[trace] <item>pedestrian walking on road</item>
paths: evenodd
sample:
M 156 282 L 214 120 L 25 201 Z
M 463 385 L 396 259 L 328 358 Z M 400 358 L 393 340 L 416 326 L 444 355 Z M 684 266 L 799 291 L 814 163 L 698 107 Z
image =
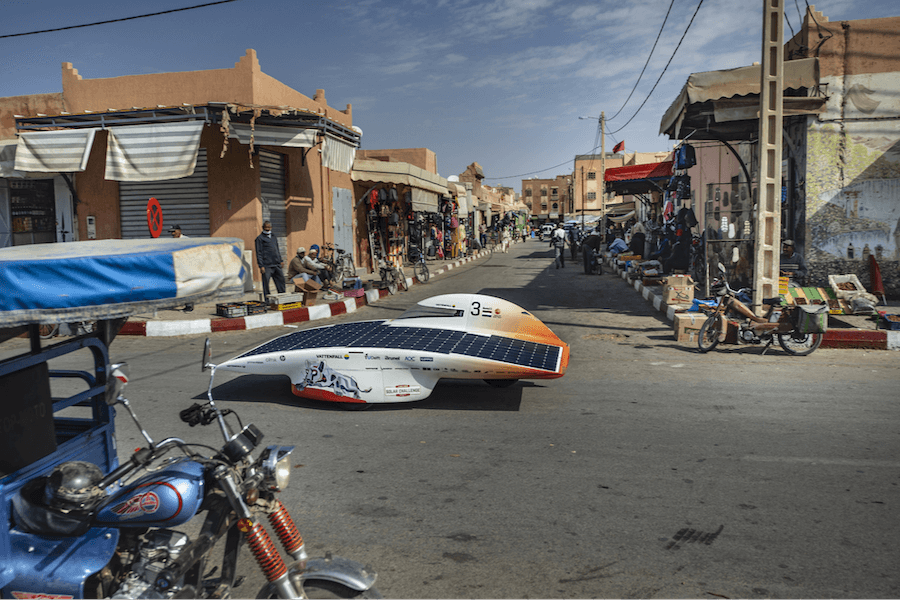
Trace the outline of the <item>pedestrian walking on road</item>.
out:
M 551 247 L 555 248 L 555 260 L 556 268 L 565 268 L 565 255 L 566 233 L 561 223 L 557 223 L 556 228 L 551 235 Z
M 269 294 L 269 283 L 270 279 L 274 280 L 275 286 L 278 293 L 284 293 L 286 288 L 284 274 L 282 269 L 284 262 L 279 250 L 277 240 L 272 234 L 272 226 L 270 221 L 264 221 L 263 226 L 263 231 L 255 240 L 255 247 L 258 265 L 262 275 L 262 288 L 265 299 Z

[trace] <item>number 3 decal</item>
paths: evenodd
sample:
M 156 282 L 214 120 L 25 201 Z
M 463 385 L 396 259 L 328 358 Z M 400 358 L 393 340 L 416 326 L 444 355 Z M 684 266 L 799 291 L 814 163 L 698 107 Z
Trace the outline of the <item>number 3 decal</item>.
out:
M 480 302 L 473 302 L 472 305 L 472 310 L 471 314 L 474 316 L 478 316 L 480 315 L 481 307 Z

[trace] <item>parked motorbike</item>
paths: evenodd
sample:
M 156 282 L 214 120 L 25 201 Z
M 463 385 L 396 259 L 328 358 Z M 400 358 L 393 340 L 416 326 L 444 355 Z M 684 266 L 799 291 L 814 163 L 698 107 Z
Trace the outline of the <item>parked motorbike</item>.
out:
M 764 342 L 763 355 L 776 339 L 782 348 L 791 355 L 802 356 L 810 354 L 820 346 L 827 326 L 827 306 L 782 306 L 781 298 L 764 299 L 763 304 L 767 307 L 764 316 L 758 316 L 745 304 L 738 299 L 739 295 L 749 294 L 750 289 L 733 290 L 725 279 L 725 268 L 720 264 L 721 278 L 714 280 L 709 289 L 719 298 L 715 307 L 707 310 L 709 315 L 699 331 L 698 344 L 700 352 L 704 353 L 713 349 L 725 338 L 729 322 L 736 323 L 739 343 L 759 344 Z
M 30 548 L 11 554 L 11 562 L 3 565 L 15 574 L 4 590 L 47 590 L 48 597 L 167 598 L 228 598 L 244 578 L 236 576 L 239 551 L 245 541 L 268 582 L 258 593 L 257 598 L 304 598 L 312 592 L 335 594 L 339 597 L 381 598 L 373 586 L 377 574 L 358 563 L 335 556 L 309 560 L 303 540 L 289 512 L 277 495 L 289 485 L 291 446 L 260 446 L 264 434 L 252 424 L 243 425 L 233 411 L 217 407 L 212 393 L 215 371 L 207 339 L 201 366 L 211 370 L 207 401 L 182 410 L 179 417 L 191 426 L 217 424 L 225 441 L 220 449 L 170 438 L 155 442 L 145 430 L 124 394 L 129 372 L 125 363 L 110 365 L 105 398 L 107 406 L 124 406 L 148 444 L 134 453 L 129 460 L 105 475 L 95 463 L 80 460 L 61 462 L 46 475 L 30 479 L 12 498 L 13 548 Z M 202 527 L 193 539 L 175 528 L 206 512 Z M 287 564 L 263 524 L 264 516 L 290 559 Z M 53 569 L 49 580 L 40 576 L 59 553 L 66 568 Z M 239 431 L 235 434 L 226 418 L 237 419 Z M 221 556 L 221 564 L 210 569 L 213 556 Z

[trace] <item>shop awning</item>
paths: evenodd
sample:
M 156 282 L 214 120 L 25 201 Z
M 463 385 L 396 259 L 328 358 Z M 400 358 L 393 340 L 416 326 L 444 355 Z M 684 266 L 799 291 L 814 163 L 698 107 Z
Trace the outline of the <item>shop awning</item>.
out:
M 81 172 L 85 170 L 97 127 L 79 130 L 45 131 L 20 133 L 16 147 L 14 170 L 21 172 L 60 173 Z
M 193 174 L 196 163 L 202 129 L 204 124 L 201 120 L 181 122 L 139 125 L 110 128 L 108 134 L 105 179 L 117 181 L 156 181 L 183 178 Z
M 468 191 L 464 186 L 450 181 L 449 185 L 451 189 L 456 191 L 457 195 L 457 200 L 459 205 L 459 209 L 458 213 L 460 217 L 467 217 L 470 211 L 468 199 Z
M 658 191 L 671 178 L 673 171 L 673 161 L 664 161 L 657 163 L 651 163 L 610 168 L 606 169 L 605 174 L 606 188 L 608 192 L 613 192 L 617 195 L 622 196 L 646 193 L 652 191 Z
M 351 173 L 354 164 L 356 147 L 333 136 L 326 134 L 322 150 L 322 164 L 325 168 L 346 173 Z
M 672 176 L 673 170 L 673 161 L 664 161 L 657 163 L 651 163 L 610 168 L 605 170 L 605 181 L 609 182 L 618 181 L 631 181 L 651 178 L 667 178 Z
M 606 204 L 606 216 L 620 215 L 624 215 L 635 210 L 635 202 L 620 202 L 622 203 Z
M 761 68 L 758 64 L 733 69 L 695 73 L 690 76 L 678 96 L 665 113 L 661 121 L 660 133 L 668 135 L 670 139 L 682 139 L 691 133 L 695 139 L 716 139 L 737 140 L 748 139 L 758 133 L 758 97 L 760 92 Z M 819 83 L 819 67 L 817 58 L 807 58 L 784 62 L 784 90 L 815 89 Z M 821 111 L 826 99 L 822 97 L 784 96 L 784 114 L 814 114 Z M 742 110 L 735 112 L 731 110 L 738 107 Z M 713 126 L 721 123 L 728 123 L 719 127 Z M 755 103 L 755 112 L 750 106 Z M 750 96 L 755 96 L 752 103 Z
M 445 178 L 405 162 L 395 162 L 364 160 L 355 160 L 351 176 L 352 181 L 403 184 L 441 194 L 446 194 L 448 187 L 448 182 Z
M 240 143 L 247 145 L 265 146 L 288 147 L 312 147 L 316 145 L 319 130 L 315 128 L 301 128 L 257 125 L 251 128 L 250 124 L 238 123 L 230 123 L 229 128 L 230 137 L 238 139 Z
M 437 193 L 425 190 L 415 187 L 411 187 L 411 200 L 412 204 L 411 209 L 415 212 L 438 212 L 439 208 L 439 199 Z

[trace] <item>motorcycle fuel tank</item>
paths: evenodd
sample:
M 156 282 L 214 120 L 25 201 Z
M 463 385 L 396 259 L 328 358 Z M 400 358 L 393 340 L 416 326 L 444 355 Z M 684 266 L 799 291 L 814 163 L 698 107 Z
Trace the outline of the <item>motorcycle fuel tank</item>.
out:
M 191 460 L 185 460 L 144 476 L 137 480 L 128 484 L 111 496 L 98 513 L 96 519 L 96 524 L 119 526 L 145 526 L 168 527 L 185 523 L 197 513 L 204 496 L 203 465 Z

